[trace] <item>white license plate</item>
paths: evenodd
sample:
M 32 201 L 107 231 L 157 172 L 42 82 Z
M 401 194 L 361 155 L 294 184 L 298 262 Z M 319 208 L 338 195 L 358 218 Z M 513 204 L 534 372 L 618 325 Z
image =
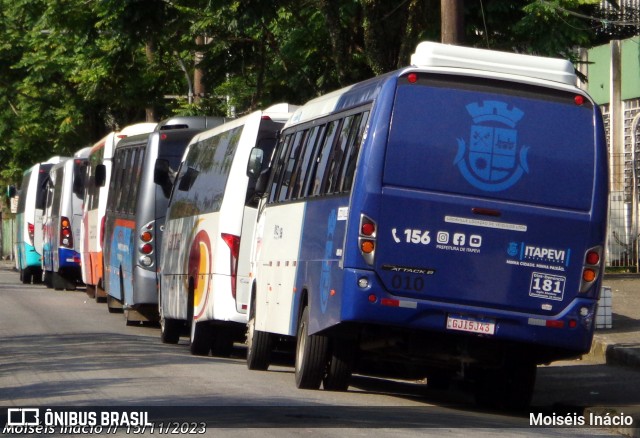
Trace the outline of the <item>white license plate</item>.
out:
M 495 333 L 495 322 L 480 321 L 466 317 L 449 315 L 447 318 L 447 329 L 475 333 L 491 335 Z

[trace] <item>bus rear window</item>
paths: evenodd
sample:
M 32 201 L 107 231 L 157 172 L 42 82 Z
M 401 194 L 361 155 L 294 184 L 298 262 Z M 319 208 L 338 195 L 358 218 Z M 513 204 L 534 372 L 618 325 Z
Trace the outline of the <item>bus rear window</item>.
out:
M 470 196 L 477 196 L 570 209 L 587 210 L 591 207 L 595 166 L 593 105 L 585 99 L 581 102 L 571 93 L 543 88 L 526 87 L 518 84 L 494 82 L 472 83 L 421 77 L 414 84 L 401 77 L 397 90 L 386 155 L 384 184 L 402 187 Z

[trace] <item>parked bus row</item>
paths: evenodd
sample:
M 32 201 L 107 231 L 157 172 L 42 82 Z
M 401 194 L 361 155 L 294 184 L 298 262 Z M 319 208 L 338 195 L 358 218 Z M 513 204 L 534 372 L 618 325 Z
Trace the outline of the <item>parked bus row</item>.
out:
M 106 300 L 109 312 L 124 311 L 126 322 L 159 321 L 161 341 L 171 344 L 188 335 L 191 354 L 227 356 L 235 342 L 246 342 L 248 368 L 267 371 L 275 348 L 295 352 L 295 382 L 299 388 L 347 390 L 352 373 L 427 380 L 428 385 L 445 386 L 455 377 L 475 382 L 477 402 L 489 407 L 523 408 L 531 401 L 537 365 L 582 355 L 590 350 L 602 274 L 607 210 L 607 157 L 601 113 L 591 98 L 577 86 L 574 68 L 569 61 L 421 42 L 405 68 L 326 94 L 298 107 L 282 103 L 235 120 L 207 117 L 173 118 L 156 125 L 140 124 L 113 133 L 71 158 L 54 158 L 25 171 L 18 216 L 18 265 L 23 282 L 44 280 L 49 286 L 69 289 L 84 281 L 90 294 Z

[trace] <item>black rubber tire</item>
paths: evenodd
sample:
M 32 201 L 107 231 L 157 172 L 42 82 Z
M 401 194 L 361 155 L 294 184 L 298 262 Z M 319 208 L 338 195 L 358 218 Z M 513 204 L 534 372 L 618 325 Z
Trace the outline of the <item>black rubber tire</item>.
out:
M 28 270 L 24 270 L 21 276 L 22 283 L 25 284 L 31 284 L 32 280 L 32 275 L 30 271 Z
M 123 313 L 124 311 L 122 306 L 120 302 L 111 295 L 107 295 L 107 308 L 109 313 Z M 117 305 L 113 306 L 114 302 Z
M 321 383 L 324 376 L 328 360 L 328 337 L 320 335 L 308 335 L 309 314 L 308 307 L 305 306 L 299 323 L 296 348 L 295 373 L 296 386 L 301 389 L 319 389 Z
M 56 290 L 64 290 L 66 285 L 66 280 L 57 272 L 52 272 L 52 287 Z
M 190 340 L 190 351 L 192 355 L 201 356 L 207 356 L 210 352 L 213 335 L 212 326 L 207 322 L 196 323 L 196 321 L 192 321 Z
M 96 294 L 96 286 L 87 284 L 86 287 L 86 294 L 87 294 L 89 298 L 95 298 Z
M 229 357 L 233 350 L 234 340 L 230 331 L 226 327 L 222 326 L 212 326 L 211 352 L 212 356 L 217 357 Z
M 52 287 L 53 289 L 52 278 L 52 271 L 44 271 L 43 282 L 47 288 L 51 289 Z
M 52 272 L 52 285 L 55 290 L 77 290 L 75 281 L 70 280 L 58 272 Z
M 178 344 L 182 330 L 184 326 L 184 321 L 175 319 L 165 318 L 161 315 L 160 320 L 160 334 L 161 342 L 167 344 Z
M 252 315 L 249 320 L 247 326 L 247 338 L 246 342 L 247 346 L 247 355 L 246 357 L 248 370 L 259 370 L 266 371 L 270 364 L 272 345 L 272 339 L 271 334 L 266 332 L 255 330 L 255 315 Z
M 323 381 L 323 389 L 331 391 L 345 391 L 348 389 L 353 369 L 355 359 L 356 347 L 355 343 L 351 341 L 342 339 L 333 339 L 331 345 L 329 361 Z

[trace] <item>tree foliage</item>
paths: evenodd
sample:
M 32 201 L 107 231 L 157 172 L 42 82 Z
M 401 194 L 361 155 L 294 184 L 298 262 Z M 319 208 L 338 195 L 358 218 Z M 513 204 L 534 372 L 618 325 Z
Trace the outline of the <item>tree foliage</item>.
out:
M 69 155 L 111 131 L 152 116 L 157 120 L 175 114 L 239 115 L 282 101 L 300 104 L 314 96 L 406 65 L 418 41 L 440 39 L 440 0 L 98 0 L 0 0 L 0 182 L 17 183 L 23 169 L 52 155 Z M 594 0 L 469 0 L 464 2 L 465 45 L 550 56 L 571 57 L 576 46 L 586 47 L 621 34 L 614 26 L 603 31 L 603 18 L 613 13 L 600 10 Z M 196 67 L 203 73 L 202 86 L 206 93 L 187 100 Z M 638 32 L 638 28 L 623 27 L 624 36 Z

